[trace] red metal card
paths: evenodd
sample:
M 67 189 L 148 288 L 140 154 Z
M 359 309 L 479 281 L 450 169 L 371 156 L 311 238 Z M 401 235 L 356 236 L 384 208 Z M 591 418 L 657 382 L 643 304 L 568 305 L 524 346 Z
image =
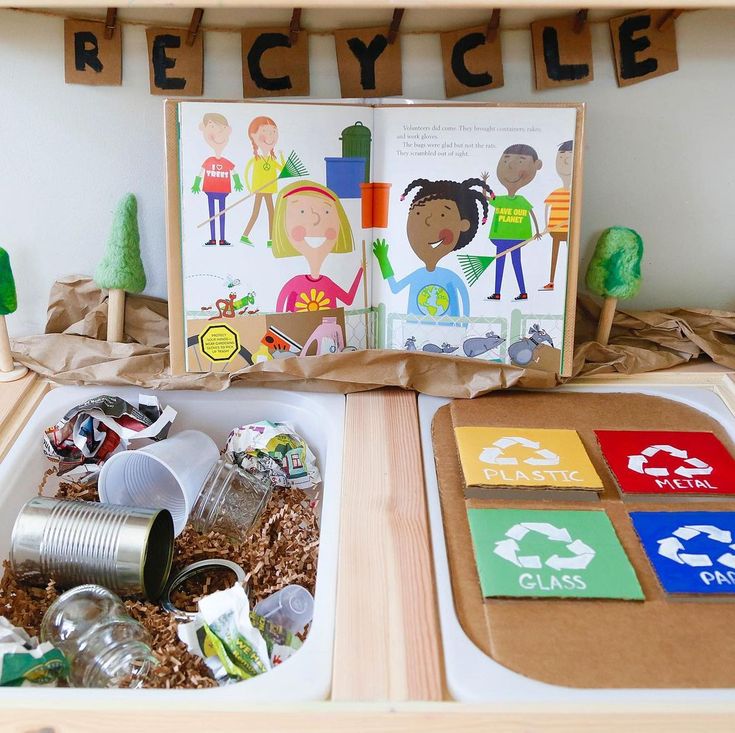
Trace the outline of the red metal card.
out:
M 615 431 L 601 430 L 595 432 L 604 457 L 624 494 L 647 494 L 727 496 L 735 495 L 735 461 L 723 444 L 710 432 L 659 431 Z

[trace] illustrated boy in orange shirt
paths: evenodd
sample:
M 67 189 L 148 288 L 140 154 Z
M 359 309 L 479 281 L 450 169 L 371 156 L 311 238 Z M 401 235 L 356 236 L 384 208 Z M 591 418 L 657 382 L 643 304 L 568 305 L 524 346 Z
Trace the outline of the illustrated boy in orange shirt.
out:
M 553 291 L 555 274 L 560 246 L 562 242 L 567 243 L 568 239 L 571 193 L 570 189 L 573 165 L 573 140 L 568 140 L 561 144 L 558 149 L 556 159 L 556 170 L 562 182 L 562 186 L 552 191 L 545 200 L 546 207 L 545 211 L 546 227 L 552 239 L 552 250 L 549 282 L 540 291 Z

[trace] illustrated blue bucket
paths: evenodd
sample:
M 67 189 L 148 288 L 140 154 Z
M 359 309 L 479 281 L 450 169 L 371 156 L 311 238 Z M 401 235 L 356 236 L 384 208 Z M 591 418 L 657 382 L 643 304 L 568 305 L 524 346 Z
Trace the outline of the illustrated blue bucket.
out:
M 360 183 L 365 182 L 365 157 L 326 157 L 326 186 L 336 193 L 338 197 L 346 199 L 359 199 L 361 195 Z

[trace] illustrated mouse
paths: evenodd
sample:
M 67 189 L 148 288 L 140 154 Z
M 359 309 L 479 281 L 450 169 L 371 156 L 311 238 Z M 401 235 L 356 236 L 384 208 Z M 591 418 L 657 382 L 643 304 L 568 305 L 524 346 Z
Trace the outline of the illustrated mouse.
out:
M 528 364 L 532 361 L 536 347 L 543 343 L 548 343 L 552 348 L 554 345 L 551 336 L 537 324 L 533 324 L 529 330 L 529 335 L 512 344 L 508 348 L 508 353 L 513 363 L 520 366 L 524 366 Z
M 486 353 L 494 349 L 506 340 L 491 331 L 485 334 L 485 337 L 474 337 L 466 339 L 462 345 L 465 355 L 469 357 L 475 357 Z
M 425 352 L 434 353 L 452 353 L 458 349 L 458 346 L 452 346 L 444 341 L 441 346 L 431 343 L 424 345 L 422 350 Z
M 407 351 L 416 351 L 416 337 L 412 336 L 407 338 L 404 346 Z

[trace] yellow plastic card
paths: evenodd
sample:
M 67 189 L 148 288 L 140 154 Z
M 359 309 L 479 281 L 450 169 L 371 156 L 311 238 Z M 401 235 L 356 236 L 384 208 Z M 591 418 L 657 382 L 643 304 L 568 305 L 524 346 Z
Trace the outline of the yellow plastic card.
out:
M 563 429 L 537 429 L 506 427 L 455 427 L 455 434 L 466 485 L 470 486 L 584 490 L 601 491 L 603 487 L 601 479 L 592 464 L 576 431 Z

